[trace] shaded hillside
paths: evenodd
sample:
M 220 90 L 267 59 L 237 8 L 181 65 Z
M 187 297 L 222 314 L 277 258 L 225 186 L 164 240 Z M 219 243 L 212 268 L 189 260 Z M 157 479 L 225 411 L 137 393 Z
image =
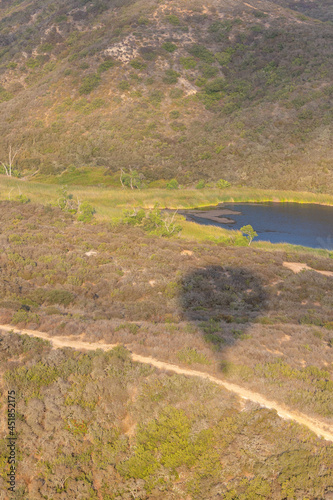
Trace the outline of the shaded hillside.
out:
M 35 2 L 2 2 L 0 8 L 0 106 L 2 118 L 0 126 L 0 155 L 5 160 L 9 144 L 21 149 L 17 157 L 17 170 L 54 175 L 69 167 L 73 170 L 78 166 L 103 167 L 109 175 L 127 168 L 138 169 L 149 183 L 175 177 L 183 184 L 190 184 L 200 179 L 212 180 L 222 177 L 233 183 L 263 187 L 289 188 L 333 192 L 332 159 L 332 24 L 303 16 L 274 2 L 210 1 L 203 6 L 198 2 L 110 1 Z
M 298 12 L 306 16 L 323 21 L 333 21 L 333 0 L 322 0 L 318 1 L 308 0 L 274 0 L 274 4 L 275 3 L 281 6 L 289 8 Z M 304 16 L 300 18 L 304 21 Z

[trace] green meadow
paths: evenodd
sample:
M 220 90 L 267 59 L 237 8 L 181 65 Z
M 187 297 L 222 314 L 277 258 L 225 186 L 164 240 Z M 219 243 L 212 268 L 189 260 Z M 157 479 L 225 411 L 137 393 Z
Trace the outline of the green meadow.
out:
M 81 202 L 86 201 L 90 203 L 96 211 L 95 218 L 100 221 L 119 223 L 125 210 L 140 207 L 147 209 L 153 208 L 157 202 L 160 208 L 179 209 L 186 209 L 217 205 L 222 202 L 285 202 L 312 203 L 328 205 L 333 205 L 333 195 L 304 192 L 256 189 L 243 187 L 232 187 L 225 189 L 210 188 L 198 189 L 191 188 L 169 189 L 156 188 L 136 189 L 100 186 L 102 187 L 72 184 L 67 186 L 68 193 Z M 4 176 L 0 176 L 0 199 L 5 200 L 18 200 L 21 195 L 28 198 L 32 202 L 52 205 L 56 206 L 61 195 L 61 190 L 64 184 L 52 184 L 41 182 L 33 182 Z M 232 245 L 243 245 L 244 242 L 240 232 L 212 226 L 202 226 L 192 222 L 186 221 L 184 217 L 178 216 L 179 221 L 183 229 L 179 238 L 190 240 L 223 242 Z M 274 244 L 254 241 L 252 245 L 259 248 L 266 249 L 297 250 L 304 251 L 305 247 L 283 244 Z M 325 250 L 306 250 L 318 253 L 328 254 Z

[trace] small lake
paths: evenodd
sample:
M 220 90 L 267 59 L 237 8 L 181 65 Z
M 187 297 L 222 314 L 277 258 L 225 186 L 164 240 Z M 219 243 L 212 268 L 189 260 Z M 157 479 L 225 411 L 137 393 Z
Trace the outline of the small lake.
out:
M 287 243 L 317 248 L 333 249 L 333 207 L 313 204 L 281 203 L 269 202 L 265 203 L 223 203 L 216 206 L 190 210 L 179 210 L 178 213 L 185 216 L 189 220 L 206 225 L 213 225 L 231 229 L 239 229 L 243 226 L 250 224 L 258 234 L 255 240 L 269 241 L 273 243 Z

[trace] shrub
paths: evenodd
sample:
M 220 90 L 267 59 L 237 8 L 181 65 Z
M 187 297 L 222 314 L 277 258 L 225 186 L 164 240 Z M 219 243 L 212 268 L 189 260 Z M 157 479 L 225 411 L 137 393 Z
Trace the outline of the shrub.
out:
M 212 78 L 217 75 L 218 71 L 220 71 L 216 67 L 208 65 L 203 65 L 200 69 L 204 78 Z
M 179 360 L 184 362 L 190 365 L 191 364 L 195 363 L 208 365 L 210 362 L 208 358 L 203 354 L 197 351 L 196 349 L 187 347 L 181 350 L 177 353 L 177 357 Z
M 130 64 L 134 69 L 141 70 L 145 69 L 148 66 L 145 63 L 137 59 L 135 59 L 131 61 Z
M 167 181 L 167 186 L 166 184 L 167 189 L 177 189 L 179 188 L 179 184 L 177 180 L 175 179 L 171 179 L 168 183 Z
M 201 179 L 201 181 L 200 179 L 196 186 L 196 189 L 203 189 L 206 185 L 206 184 L 205 180 Z
M 250 245 L 254 237 L 258 236 L 258 235 L 254 230 L 251 225 L 246 225 L 239 229 L 246 235 L 244 236 L 248 239 L 248 244 Z
M 124 80 L 122 81 L 118 84 L 118 88 L 121 90 L 129 90 L 131 86 L 129 81 Z
M 164 95 L 162 91 L 158 90 L 153 90 L 149 95 L 149 101 L 155 106 L 160 104 L 164 98 Z
M 205 46 L 197 44 L 194 44 L 189 50 L 190 54 L 207 63 L 211 63 L 215 61 L 215 58 L 213 53 L 208 50 Z
M 229 182 L 223 179 L 219 179 L 219 180 L 216 185 L 217 185 L 218 188 L 223 189 L 230 187 L 232 185 Z
M 177 50 L 177 46 L 174 43 L 170 42 L 165 42 L 162 46 L 162 48 L 168 52 L 172 53 Z
M 179 26 L 180 24 L 180 18 L 179 20 L 178 16 L 171 14 L 172 15 L 168 15 L 166 18 L 169 23 L 175 26 Z
M 169 84 L 173 84 L 177 83 L 180 74 L 174 70 L 170 69 L 169 69 L 165 71 L 165 77 L 163 78 L 163 82 Z
M 125 211 L 124 214 L 123 219 L 123 223 L 135 226 L 141 224 L 146 215 L 144 209 L 134 209 L 134 211 Z
M 81 204 L 80 205 L 77 220 L 86 223 L 90 222 L 93 218 L 96 211 L 95 210 L 89 203 L 85 201 Z
M 226 81 L 223 77 L 219 77 L 205 84 L 205 92 L 208 94 L 212 94 L 221 92 L 225 89 L 226 85 Z
M 19 310 L 14 314 L 12 318 L 11 323 L 15 325 L 21 323 L 25 324 L 34 322 L 35 323 L 39 323 L 39 316 L 36 314 L 31 313 L 25 310 Z
M 25 195 L 21 194 L 17 196 L 16 199 L 19 203 L 26 204 L 30 202 L 31 201 L 29 197 Z
M 127 211 L 124 212 L 123 223 L 142 227 L 148 233 L 164 237 L 167 237 L 178 234 L 182 230 L 181 226 L 174 223 L 175 212 L 173 215 L 167 214 L 162 214 L 158 207 L 158 203 L 153 208 L 146 213 L 143 209 L 136 210 L 135 208 L 133 212 Z
M 172 110 L 169 114 L 170 118 L 175 119 L 179 118 L 180 114 L 181 113 L 177 110 Z
M 184 68 L 185 69 L 191 69 L 195 68 L 197 64 L 196 60 L 192 57 L 181 57 L 180 59 L 180 63 Z
M 115 62 L 111 59 L 109 59 L 100 64 L 100 66 L 98 68 L 98 73 L 101 73 L 106 71 L 115 66 Z
M 83 78 L 82 84 L 80 88 L 79 87 L 79 92 L 81 95 L 84 94 L 88 94 L 90 93 L 100 84 L 101 78 L 98 74 L 90 74 Z

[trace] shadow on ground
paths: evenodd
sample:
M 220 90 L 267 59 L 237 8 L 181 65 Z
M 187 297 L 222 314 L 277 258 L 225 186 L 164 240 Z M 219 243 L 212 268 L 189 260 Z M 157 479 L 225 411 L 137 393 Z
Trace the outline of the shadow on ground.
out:
M 258 316 L 262 315 L 268 307 L 268 297 L 259 278 L 247 269 L 240 267 L 209 266 L 205 268 L 199 268 L 188 274 L 182 279 L 181 288 L 180 303 L 185 319 L 192 322 L 199 327 L 206 341 L 212 345 L 214 351 L 223 351 L 223 345 L 231 345 L 238 341 L 240 335 L 244 336 Z

